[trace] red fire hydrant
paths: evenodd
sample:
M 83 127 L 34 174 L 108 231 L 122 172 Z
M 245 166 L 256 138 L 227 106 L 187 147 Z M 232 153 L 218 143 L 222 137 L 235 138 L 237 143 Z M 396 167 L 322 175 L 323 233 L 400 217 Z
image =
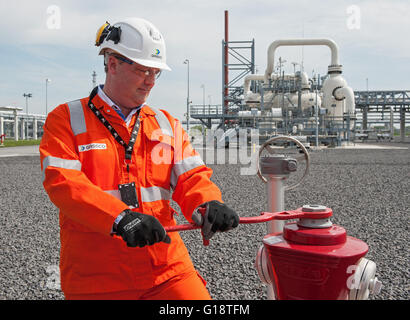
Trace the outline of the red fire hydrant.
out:
M 370 292 L 377 294 L 380 290 L 381 284 L 375 277 L 375 267 L 373 262 L 363 258 L 368 250 L 367 244 L 360 240 L 346 235 L 346 230 L 342 227 L 331 223 L 332 210 L 323 206 L 307 205 L 291 212 L 295 215 L 299 213 L 299 221 L 285 224 L 283 233 L 268 234 L 263 239 L 263 247 L 259 250 L 256 262 L 256 267 L 262 281 L 273 286 L 276 299 L 330 300 L 351 299 L 366 299 Z M 363 266 L 362 260 L 367 261 L 370 267 Z
M 290 222 L 284 225 L 283 232 L 267 234 L 263 239 L 263 244 L 259 250 L 255 262 L 255 266 L 262 282 L 273 287 L 275 299 L 331 300 L 350 299 L 367 299 L 369 293 L 378 294 L 381 288 L 381 284 L 375 276 L 375 263 L 362 257 L 368 252 L 368 245 L 359 239 L 347 236 L 345 228 L 331 224 L 332 209 L 323 206 L 313 205 L 306 205 L 296 210 L 277 212 L 262 212 L 260 216 L 244 217 L 240 218 L 239 224 L 263 223 L 276 220 L 277 221 L 299 219 L 298 222 Z M 172 232 L 197 229 L 201 226 L 190 224 L 165 227 L 166 232 Z

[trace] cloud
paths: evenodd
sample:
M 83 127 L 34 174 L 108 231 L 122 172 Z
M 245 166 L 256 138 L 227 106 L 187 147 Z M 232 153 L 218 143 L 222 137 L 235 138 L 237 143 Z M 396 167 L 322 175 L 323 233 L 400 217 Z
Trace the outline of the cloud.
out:
M 91 72 L 97 70 L 99 83 L 105 81 L 101 58 L 97 56 L 98 50 L 94 45 L 96 29 L 107 20 L 113 23 L 124 17 L 135 16 L 143 17 L 153 22 L 163 33 L 167 43 L 168 62 L 173 71 L 163 75 L 151 95 L 150 100 L 153 104 L 167 106 L 178 115 L 183 115 L 186 108 L 187 66 L 182 63 L 187 57 L 190 61 L 190 93 L 193 103 L 202 104 L 203 91 L 200 86 L 205 83 L 207 101 L 210 94 L 213 103 L 221 103 L 222 69 L 222 40 L 224 36 L 224 10 L 229 10 L 229 40 L 255 40 L 255 59 L 259 73 L 263 73 L 267 64 L 267 48 L 271 42 L 278 39 L 297 38 L 330 38 L 336 41 L 340 50 L 340 57 L 347 79 L 358 88 L 362 87 L 366 76 L 379 88 L 395 86 L 403 88 L 410 87 L 406 71 L 410 71 L 405 61 L 409 58 L 410 42 L 405 40 L 410 29 L 410 20 L 406 16 L 410 10 L 410 3 L 396 0 L 336 1 L 315 0 L 309 1 L 287 1 L 257 0 L 253 1 L 233 0 L 220 1 L 156 0 L 88 1 L 51 1 L 47 0 L 28 1 L 16 0 L 12 2 L 0 2 L 0 27 L 6 40 L 0 46 L 0 50 L 5 58 L 0 63 L 0 69 L 8 83 L 0 85 L 2 104 L 8 101 L 16 101 L 23 106 L 22 89 L 34 91 L 38 101 L 32 101 L 33 108 L 39 112 L 44 109 L 44 78 L 49 77 L 54 80 L 50 85 L 50 104 L 56 105 L 65 101 L 86 95 L 91 85 Z M 330 58 L 330 51 L 324 47 L 280 47 L 275 57 L 286 59 L 285 72 L 293 72 L 292 62 L 304 62 L 305 69 L 310 76 L 313 70 L 322 75 L 326 73 Z M 360 8 L 360 29 L 349 29 L 347 23 L 351 13 L 347 10 L 352 4 Z M 61 24 L 59 29 L 49 29 L 55 12 L 48 10 L 53 4 L 60 9 Z M 381 73 L 380 61 L 385 65 Z

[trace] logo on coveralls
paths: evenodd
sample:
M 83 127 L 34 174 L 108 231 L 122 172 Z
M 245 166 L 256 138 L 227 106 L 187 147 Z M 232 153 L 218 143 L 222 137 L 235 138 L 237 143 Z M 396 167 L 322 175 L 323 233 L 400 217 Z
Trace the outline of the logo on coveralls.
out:
M 79 152 L 83 152 L 93 150 L 102 150 L 107 149 L 107 145 L 106 144 L 98 143 L 91 143 L 93 144 L 81 145 L 78 147 L 79 151 Z

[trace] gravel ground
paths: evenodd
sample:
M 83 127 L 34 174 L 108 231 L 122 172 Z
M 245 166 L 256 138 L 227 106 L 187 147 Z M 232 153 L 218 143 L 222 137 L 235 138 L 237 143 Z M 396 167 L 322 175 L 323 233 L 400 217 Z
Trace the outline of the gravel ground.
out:
M 321 204 L 332 208 L 334 213 L 332 221 L 346 228 L 348 235 L 359 238 L 367 243 L 370 249 L 366 257 L 377 263 L 377 276 L 384 286 L 380 294 L 372 299 L 393 300 L 408 300 L 410 286 L 409 257 L 407 244 L 409 240 L 408 221 L 410 200 L 410 150 L 338 150 L 311 151 L 311 170 L 303 185 L 285 194 L 285 209 L 295 209 L 305 204 Z M 0 225 L 1 229 L 0 250 L 0 299 L 63 299 L 63 295 L 59 289 L 59 231 L 57 210 L 49 200 L 41 184 L 41 175 L 38 157 L 19 157 L 15 158 L 0 158 Z M 264 224 L 252 225 L 240 225 L 236 230 L 214 236 L 209 247 L 203 247 L 199 230 L 181 233 L 191 254 L 192 260 L 203 277 L 207 280 L 210 293 L 214 299 L 266 299 L 265 287 L 261 283 L 254 268 L 255 256 L 267 228 Z M 257 215 L 266 209 L 266 195 L 265 186 L 257 176 L 240 175 L 241 164 L 231 165 L 210 165 L 214 171 L 213 180 L 221 189 L 224 201 L 242 216 Z M 180 224 L 185 222 L 179 217 Z

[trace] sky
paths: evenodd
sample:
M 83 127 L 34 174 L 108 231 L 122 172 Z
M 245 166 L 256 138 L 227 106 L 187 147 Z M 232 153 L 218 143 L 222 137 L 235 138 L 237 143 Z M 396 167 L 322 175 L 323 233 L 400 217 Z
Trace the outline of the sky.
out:
M 188 66 L 182 62 L 189 58 L 189 83 L 191 104 L 202 104 L 205 96 L 205 104 L 222 104 L 222 41 L 224 37 L 224 10 L 229 11 L 229 41 L 255 41 L 255 62 L 258 73 L 264 73 L 267 65 L 267 49 L 273 41 L 281 39 L 310 38 L 326 38 L 334 40 L 339 48 L 339 59 L 343 67 L 343 74 L 349 86 L 358 90 L 381 90 L 410 90 L 410 0 L 370 0 L 360 1 L 298 0 L 294 1 L 258 0 L 249 1 L 237 0 L 120 0 L 116 1 L 38 0 L 15 0 L 0 2 L 0 24 L 2 39 L 0 46 L 0 106 L 18 106 L 26 110 L 26 100 L 22 94 L 32 93 L 32 97 L 28 101 L 28 113 L 46 114 L 46 78 L 51 80 L 47 86 L 47 108 L 49 112 L 61 103 L 88 96 L 92 88 L 92 72 L 97 72 L 97 84 L 103 84 L 105 79 L 102 56 L 98 56 L 98 48 L 94 46 L 96 30 L 108 20 L 111 24 L 128 17 L 139 17 L 151 21 L 163 33 L 167 49 L 167 63 L 173 71 L 164 71 L 151 92 L 146 104 L 167 110 L 181 121 L 186 111 Z M 279 47 L 274 57 L 286 60 L 283 69 L 286 73 L 292 73 L 294 69 L 292 62 L 303 63 L 305 72 L 311 77 L 314 72 L 324 76 L 331 61 L 328 47 Z

